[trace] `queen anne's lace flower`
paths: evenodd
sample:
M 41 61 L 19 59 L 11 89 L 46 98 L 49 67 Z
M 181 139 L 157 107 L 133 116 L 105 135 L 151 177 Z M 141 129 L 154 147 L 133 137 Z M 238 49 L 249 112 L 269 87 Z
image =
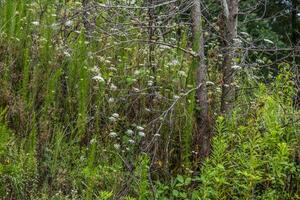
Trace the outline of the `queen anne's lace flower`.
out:
M 131 144 L 134 144 L 136 142 L 134 140 L 130 139 L 127 141 Z
M 110 131 L 109 136 L 114 138 L 115 136 L 116 138 L 117 134 L 116 132 L 111 132 Z
M 127 135 L 132 136 L 134 133 L 134 131 L 130 129 L 129 128 L 126 132 Z
M 119 114 L 118 113 L 114 113 L 113 112 L 112 117 L 117 118 L 119 118 Z
M 92 79 L 98 82 L 105 82 L 104 78 L 99 74 L 97 75 L 92 78 Z
M 120 144 L 115 144 L 113 145 L 115 149 L 120 149 Z
M 145 137 L 145 133 L 141 131 L 137 133 L 139 134 L 138 135 L 141 137 Z

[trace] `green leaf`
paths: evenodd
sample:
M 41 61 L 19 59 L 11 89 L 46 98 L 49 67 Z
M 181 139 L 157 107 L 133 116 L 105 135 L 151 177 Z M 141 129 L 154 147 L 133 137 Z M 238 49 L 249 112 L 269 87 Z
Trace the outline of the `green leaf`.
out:
M 183 176 L 179 175 L 177 177 L 177 181 L 181 182 L 179 183 L 184 183 L 184 179 Z
M 191 183 L 192 179 L 189 177 L 185 179 L 185 185 L 189 185 Z
M 178 197 L 179 195 L 179 191 L 175 190 L 173 190 L 172 193 L 173 196 Z

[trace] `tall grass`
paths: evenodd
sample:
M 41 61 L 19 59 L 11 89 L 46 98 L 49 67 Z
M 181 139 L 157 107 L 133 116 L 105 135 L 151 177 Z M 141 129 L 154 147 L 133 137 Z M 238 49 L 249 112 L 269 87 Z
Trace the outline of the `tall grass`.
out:
M 97 29 L 88 34 L 80 16 L 77 12 L 81 7 L 77 1 L 27 1 L 6 1 L 0 3 L 0 191 L 0 199 L 156 199 L 230 199 L 278 199 L 282 196 L 287 199 L 299 199 L 299 165 L 295 162 L 299 125 L 292 122 L 298 113 L 292 107 L 293 88 L 289 71 L 282 71 L 273 85 L 261 85 L 248 96 L 248 91 L 241 91 L 236 110 L 231 118 L 218 118 L 216 125 L 212 156 L 206 161 L 201 172 L 191 172 L 192 134 L 196 104 L 193 93 L 185 94 L 195 85 L 193 77 L 195 67 L 190 56 L 178 50 L 165 47 L 155 48 L 155 74 L 150 70 L 147 61 L 147 44 L 134 42 L 126 43 L 127 35 L 104 34 Z M 178 45 L 182 48 L 189 48 L 189 28 L 184 26 Z M 100 27 L 107 28 L 105 17 L 109 17 L 113 11 L 109 10 L 92 19 Z M 141 40 L 146 38 L 146 33 L 133 26 L 128 33 Z M 113 19 L 124 24 L 131 22 L 125 11 L 122 15 Z M 209 88 L 212 99 L 217 95 L 217 84 Z M 212 80 L 217 82 L 218 72 L 210 72 Z M 177 34 L 173 33 L 169 38 L 175 38 Z M 243 113 L 246 108 L 250 113 Z M 254 81 L 248 84 L 257 85 Z

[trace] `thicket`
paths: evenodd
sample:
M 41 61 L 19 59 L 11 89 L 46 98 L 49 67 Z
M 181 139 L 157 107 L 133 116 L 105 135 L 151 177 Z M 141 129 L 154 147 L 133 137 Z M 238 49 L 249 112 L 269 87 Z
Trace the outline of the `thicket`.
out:
M 223 115 L 219 113 L 221 91 L 220 74 L 215 53 L 219 44 L 209 43 L 209 80 L 207 84 L 211 119 L 215 121 L 213 131 L 212 154 L 201 163 L 193 162 L 193 131 L 195 124 L 195 112 L 197 105 L 193 100 L 195 86 L 190 84 L 193 55 L 181 50 L 190 48 L 190 30 L 188 25 L 180 25 L 182 33 L 176 48 L 160 45 L 154 49 L 156 64 L 155 70 L 149 64 L 147 36 L 134 28 L 128 33 L 103 37 L 101 31 L 87 32 L 79 11 L 82 5 L 76 1 L 70 1 L 63 6 L 55 1 L 0 1 L 0 199 L 160 199 L 300 199 L 299 110 L 295 109 L 294 100 L 296 93 L 292 63 L 282 62 L 276 66 L 276 72 L 268 71 L 269 77 L 258 67 L 245 67 L 238 69 L 236 81 L 238 88 L 235 100 L 235 106 L 230 115 Z M 109 11 L 94 19 L 95 23 L 101 26 L 109 16 Z M 271 59 L 257 55 L 260 63 L 269 63 Z M 176 29 L 167 40 L 176 41 Z M 113 19 L 128 23 L 125 11 L 124 18 Z M 126 42 L 128 36 L 138 38 L 134 41 Z

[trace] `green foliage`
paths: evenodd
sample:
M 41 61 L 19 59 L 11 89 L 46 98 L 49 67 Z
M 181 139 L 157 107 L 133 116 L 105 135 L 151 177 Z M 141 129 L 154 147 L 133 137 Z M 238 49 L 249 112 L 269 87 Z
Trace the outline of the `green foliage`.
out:
M 194 88 L 197 60 L 182 51 L 194 47 L 194 51 L 198 50 L 198 44 L 191 45 L 189 20 L 183 17 L 189 10 L 176 16 L 175 26 L 170 22 L 168 31 L 163 25 L 155 32 L 162 32 L 164 43 L 176 44 L 176 48 L 156 44 L 153 51 L 155 70 L 149 64 L 149 53 L 148 34 L 138 26 L 136 20 L 143 22 L 149 19 L 144 9 L 132 9 L 129 14 L 127 9 L 103 9 L 87 19 L 97 28 L 89 27 L 84 24 L 82 1 L 34 0 L 15 1 L 11 0 L 0 0 L 0 199 L 8 200 L 45 199 L 61 200 L 92 199 L 162 200 L 211 199 L 299 199 L 300 168 L 296 158 L 299 154 L 299 111 L 292 106 L 295 93 L 295 76 L 292 64 L 282 63 L 275 70 L 252 68 L 238 70 L 236 82 L 237 90 L 236 107 L 229 116 L 219 116 L 221 82 L 220 61 L 221 46 L 215 34 L 205 33 L 208 71 L 208 93 L 211 119 L 214 123 L 213 151 L 203 164 L 192 169 L 191 157 L 197 105 Z M 276 31 L 270 28 L 267 20 L 249 24 L 245 23 L 239 28 L 245 32 L 242 39 L 252 43 L 258 38 L 271 40 L 280 46 L 286 46 Z M 248 59 L 249 63 L 275 65 L 273 57 L 265 53 L 252 52 Z M 144 0 L 128 2 L 136 6 L 144 7 Z M 165 15 L 166 5 L 154 11 Z M 251 0 L 241 3 L 242 9 L 246 9 Z M 211 14 L 220 13 L 213 1 L 214 8 Z M 100 8 L 92 6 L 88 8 L 91 13 Z M 126 1 L 113 1 L 117 5 Z M 124 32 L 123 25 L 129 26 Z M 254 19 L 258 14 L 248 17 Z
M 287 73 L 283 75 L 279 75 L 275 84 L 276 91 L 285 91 L 285 97 L 272 91 L 272 95 L 268 94 L 268 90 L 262 85 L 258 91 L 256 103 L 252 108 L 252 114 L 243 119 L 242 125 L 235 124 L 240 120 L 233 114 L 231 119 L 225 119 L 221 117 L 217 120 L 216 127 L 216 135 L 213 141 L 213 152 L 211 158 L 206 161 L 203 168 L 200 177 L 200 195 L 201 199 L 227 199 L 228 196 L 238 199 L 299 199 L 298 193 L 291 193 L 287 188 L 291 187 L 289 181 L 290 177 L 297 177 L 296 180 L 299 180 L 299 174 L 297 174 L 297 166 L 294 160 L 293 154 L 297 144 L 297 138 L 300 136 L 296 133 L 299 126 L 293 127 L 286 127 L 287 118 L 292 110 L 291 104 L 287 103 L 286 100 L 293 95 L 292 88 L 294 87 L 288 85 L 281 76 L 286 77 Z M 282 90 L 283 85 L 287 88 Z

